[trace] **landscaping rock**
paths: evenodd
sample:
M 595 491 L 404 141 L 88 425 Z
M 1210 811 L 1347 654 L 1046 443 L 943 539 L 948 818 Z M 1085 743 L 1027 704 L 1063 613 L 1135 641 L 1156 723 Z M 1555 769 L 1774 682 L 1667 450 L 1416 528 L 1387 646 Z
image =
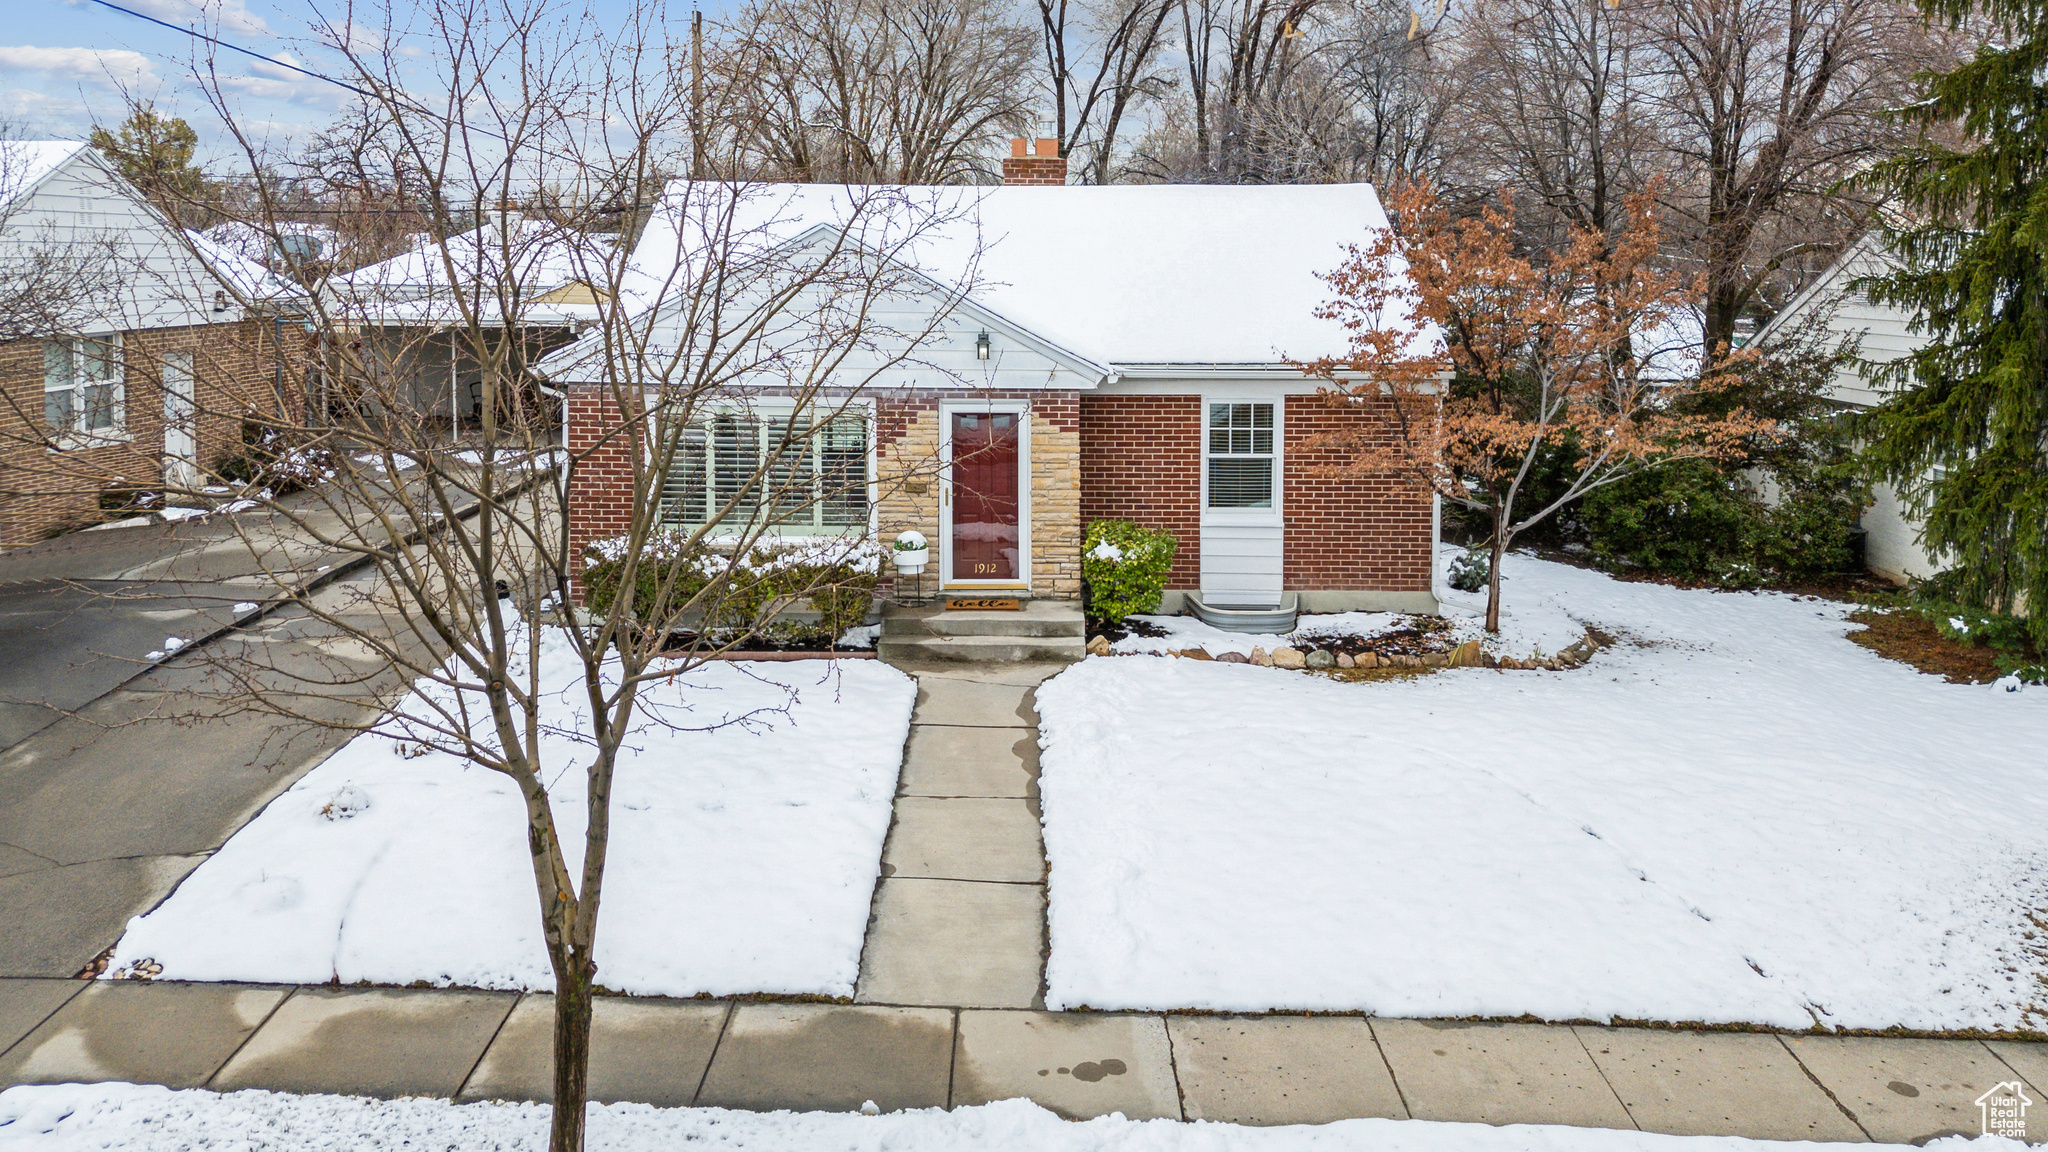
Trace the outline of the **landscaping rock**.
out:
M 1086 651 L 1089 655 L 1102 656 L 1108 656 L 1111 652 L 1110 642 L 1103 635 L 1098 635 L 1090 639 L 1086 647 Z
M 1449 665 L 1455 667 L 1479 667 L 1484 664 L 1479 640 L 1473 639 L 1461 644 L 1450 655 Z
M 1272 667 L 1286 669 L 1303 669 L 1306 665 L 1306 657 L 1303 652 L 1292 647 L 1281 647 L 1273 652 L 1271 656 Z
M 1182 650 L 1174 654 L 1184 658 L 1207 661 L 1215 659 L 1203 649 L 1197 648 L 1196 649 Z
M 1355 667 L 1357 662 L 1349 653 L 1339 653 L 1336 658 L 1336 667 L 1343 669 L 1350 669 Z
M 1373 669 L 1381 666 L 1383 661 L 1377 653 L 1367 652 L 1356 657 L 1354 662 L 1356 667 L 1366 669 Z
M 1437 652 L 1424 655 L 1420 660 L 1422 667 L 1445 667 L 1450 665 L 1452 653 Z
M 1319 649 L 1306 652 L 1306 667 L 1314 669 L 1326 669 L 1336 666 L 1336 658 L 1331 652 Z
M 1216 662 L 1239 664 L 1248 663 L 1248 659 L 1246 655 L 1236 652 L 1225 652 L 1214 657 Z
M 1263 667 L 1273 667 L 1273 659 L 1261 646 L 1254 646 L 1250 658 L 1252 664 Z

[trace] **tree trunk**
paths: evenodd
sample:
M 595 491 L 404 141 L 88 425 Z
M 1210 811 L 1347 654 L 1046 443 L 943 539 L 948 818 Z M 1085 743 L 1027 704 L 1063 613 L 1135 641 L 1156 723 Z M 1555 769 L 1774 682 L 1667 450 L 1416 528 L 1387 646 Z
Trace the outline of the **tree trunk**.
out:
M 1485 629 L 1489 634 L 1497 634 L 1499 630 L 1501 598 L 1501 567 L 1506 545 L 1505 518 L 1497 509 L 1493 516 L 1490 549 L 1490 558 L 1488 582 L 1488 596 Z
M 556 960 L 553 1111 L 549 1152 L 584 1152 L 587 1080 L 592 1011 L 592 978 L 595 972 L 588 955 L 582 949 L 571 949 L 569 957 Z

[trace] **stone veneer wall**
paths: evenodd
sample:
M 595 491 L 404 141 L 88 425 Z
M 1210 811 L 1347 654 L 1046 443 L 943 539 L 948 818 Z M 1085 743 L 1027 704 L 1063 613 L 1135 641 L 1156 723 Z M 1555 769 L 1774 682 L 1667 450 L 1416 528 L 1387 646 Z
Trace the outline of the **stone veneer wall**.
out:
M 886 543 L 908 528 L 922 532 L 935 544 L 935 561 L 944 572 L 946 542 L 939 535 L 939 401 L 944 400 L 1021 400 L 1029 403 L 1031 594 L 1042 599 L 1078 599 L 1080 595 L 1081 496 L 1079 394 L 1075 391 L 1014 391 L 932 392 L 882 398 L 877 401 L 875 447 L 881 498 L 877 519 L 879 539 Z

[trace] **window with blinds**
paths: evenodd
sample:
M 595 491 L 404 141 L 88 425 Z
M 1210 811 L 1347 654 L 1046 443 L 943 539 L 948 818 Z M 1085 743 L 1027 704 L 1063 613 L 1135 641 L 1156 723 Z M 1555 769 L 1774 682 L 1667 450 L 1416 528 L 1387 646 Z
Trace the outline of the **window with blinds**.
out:
M 1270 403 L 1211 403 L 1209 409 L 1207 440 L 1207 507 L 1214 509 L 1269 509 L 1273 507 L 1274 404 Z
M 697 527 L 730 506 L 722 521 L 736 529 L 754 520 L 766 506 L 770 527 L 782 532 L 830 531 L 866 526 L 869 518 L 866 418 L 858 415 L 837 416 L 815 426 L 807 417 L 754 412 L 718 415 L 682 433 L 662 489 L 661 520 L 665 526 Z

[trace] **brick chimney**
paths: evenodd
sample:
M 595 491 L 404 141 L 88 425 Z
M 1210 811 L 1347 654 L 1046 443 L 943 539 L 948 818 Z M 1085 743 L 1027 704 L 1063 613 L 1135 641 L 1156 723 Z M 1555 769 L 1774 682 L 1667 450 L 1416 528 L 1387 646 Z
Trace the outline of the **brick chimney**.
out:
M 1057 139 L 1039 138 L 1031 142 L 1021 138 L 1012 138 L 1011 143 L 1011 155 L 1002 160 L 1002 180 L 1005 185 L 1040 186 L 1062 186 L 1066 183 L 1067 160 L 1059 154 Z

